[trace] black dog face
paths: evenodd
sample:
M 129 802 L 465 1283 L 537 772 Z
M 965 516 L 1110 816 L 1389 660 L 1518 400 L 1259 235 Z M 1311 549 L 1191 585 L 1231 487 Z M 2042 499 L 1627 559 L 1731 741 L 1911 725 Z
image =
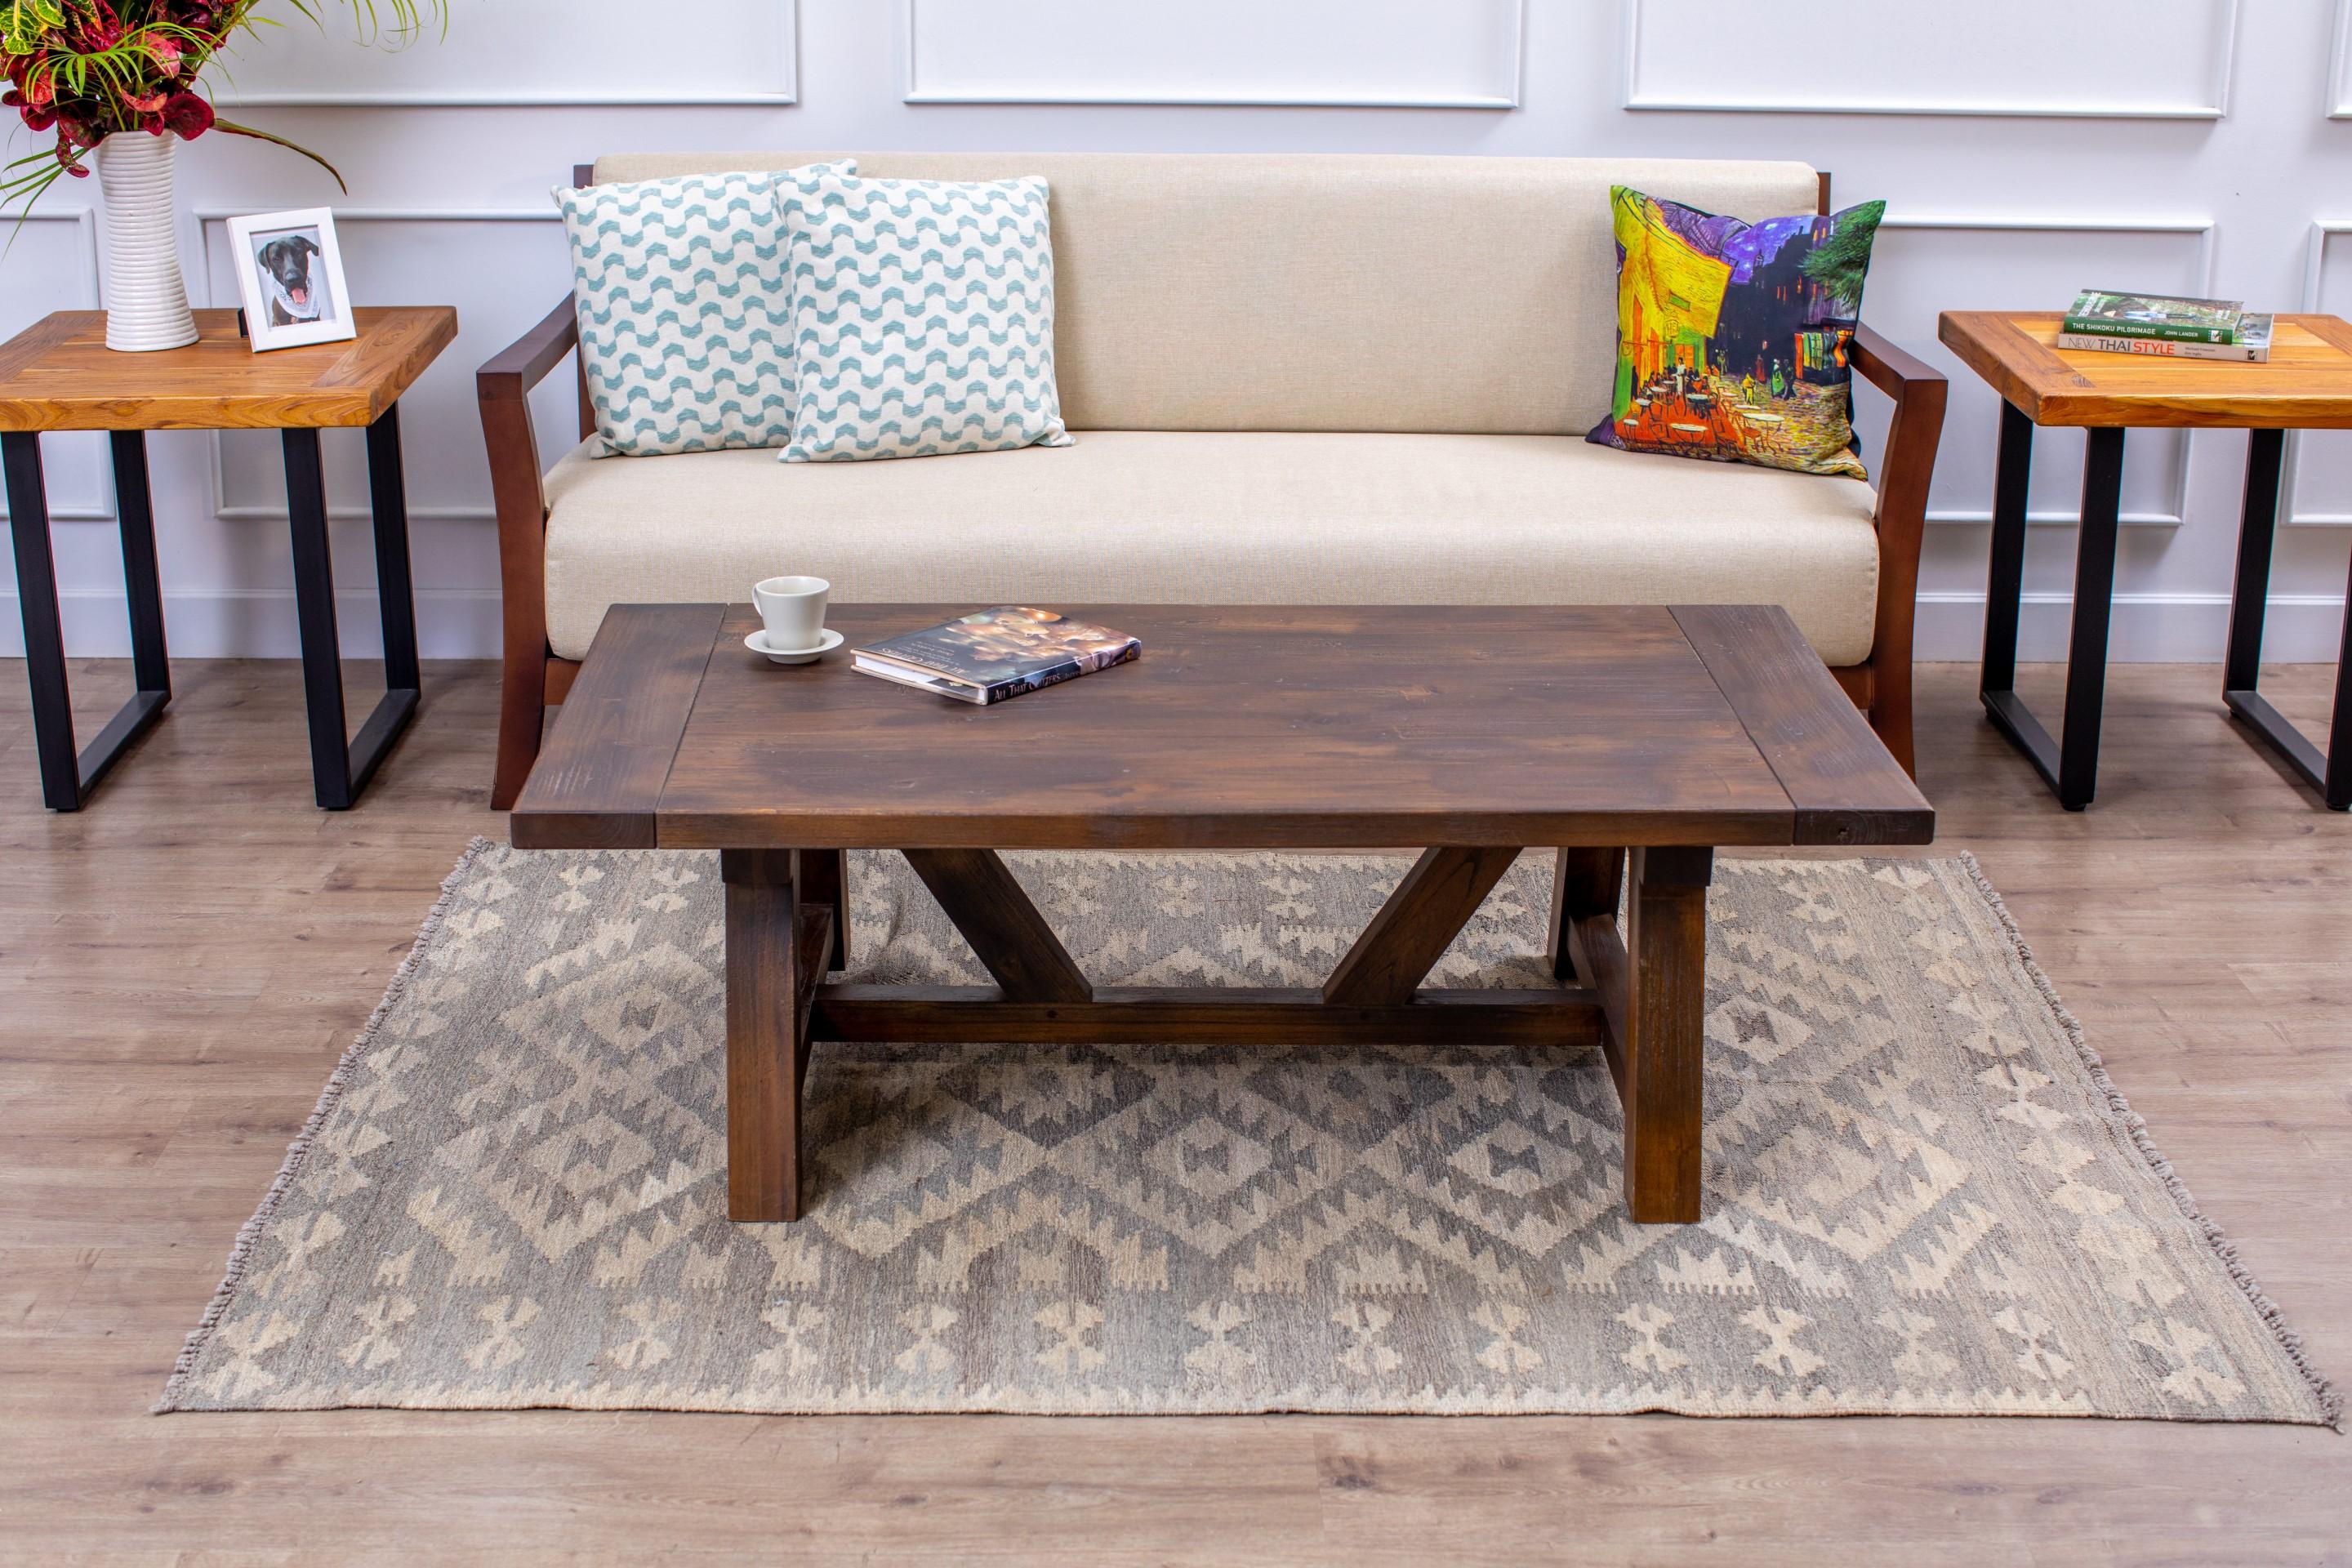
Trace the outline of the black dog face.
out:
M 310 273 L 311 258 L 320 253 L 320 247 L 306 236 L 291 235 L 275 238 L 258 251 L 256 262 L 266 277 L 277 285 L 276 292 L 282 296 L 283 307 L 290 308 L 291 319 L 310 319 L 319 314 Z

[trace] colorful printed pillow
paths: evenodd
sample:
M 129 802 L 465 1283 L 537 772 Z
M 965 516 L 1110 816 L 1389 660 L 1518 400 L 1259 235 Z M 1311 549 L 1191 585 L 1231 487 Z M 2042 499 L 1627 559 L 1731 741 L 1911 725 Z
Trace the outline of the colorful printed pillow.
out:
M 782 215 L 789 247 L 799 396 L 783 462 L 852 460 L 1072 445 L 1060 416 L 1054 355 L 1055 302 L 1047 182 L 1035 177 L 972 183 L 870 179 L 825 174 Z
M 841 162 L 781 172 L 734 172 L 554 190 L 571 243 L 581 353 L 599 431 L 591 456 L 638 456 L 782 445 L 790 437 L 794 388 L 790 297 L 779 205 L 821 172 L 854 173 L 855 163 Z
M 1828 474 L 1867 477 L 1853 444 L 1847 348 L 1858 321 L 1869 254 L 1885 204 L 1867 202 L 1830 216 L 1790 216 L 1750 225 L 1615 186 L 1611 192 L 1619 264 L 1617 363 L 1611 414 L 1589 433 L 1588 441 L 1620 448 Z

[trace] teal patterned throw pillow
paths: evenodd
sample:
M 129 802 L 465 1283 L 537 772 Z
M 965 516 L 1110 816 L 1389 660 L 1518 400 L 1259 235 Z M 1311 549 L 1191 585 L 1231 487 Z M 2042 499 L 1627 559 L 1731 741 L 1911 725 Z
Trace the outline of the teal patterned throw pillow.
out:
M 592 456 L 640 456 L 782 445 L 792 434 L 794 382 L 790 294 L 780 213 L 821 174 L 855 172 L 845 161 L 782 172 L 736 172 L 554 190 L 572 247 L 582 359 L 598 426 Z
M 962 183 L 867 179 L 827 173 L 781 210 L 790 254 L 798 401 L 782 461 L 800 462 L 911 457 L 1073 444 L 1060 416 L 1054 362 L 1054 289 L 1047 183 L 1041 178 Z

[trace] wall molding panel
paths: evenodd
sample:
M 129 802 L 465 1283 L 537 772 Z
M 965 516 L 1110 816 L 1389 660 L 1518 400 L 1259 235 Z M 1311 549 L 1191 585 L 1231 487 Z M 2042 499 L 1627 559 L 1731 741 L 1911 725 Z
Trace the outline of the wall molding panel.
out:
M 113 521 L 116 518 L 110 466 L 104 456 L 104 437 L 94 433 L 59 433 L 42 437 L 48 509 L 51 523 L 71 521 Z M 96 310 L 102 306 L 100 265 L 96 208 L 85 207 L 32 211 L 22 216 L 25 222 L 35 224 L 71 224 L 77 227 L 73 300 L 57 308 Z M 66 441 L 84 445 L 94 455 L 88 463 L 85 488 L 79 490 L 61 489 L 57 480 L 83 472 L 85 463 L 58 460 L 67 454 Z M 5 494 L 0 494 L 0 521 L 9 516 Z M 9 332 L 32 323 L 29 319 L 11 325 Z M 3 221 L 11 226 L 18 220 L 14 215 Z M 16 265 L 21 269 L 27 258 L 18 257 Z
M 495 4 L 453 6 L 446 37 L 426 36 L 397 52 L 368 47 L 351 35 L 349 12 L 329 6 L 324 30 L 292 14 L 262 42 L 248 40 L 236 61 L 236 81 L 224 83 L 217 101 L 226 106 L 333 106 L 787 105 L 799 101 L 797 0 L 692 0 L 696 27 L 664 28 L 636 18 L 606 28 L 583 25 L 580 0 L 495 0 Z M 703 47 L 710 39 L 729 39 L 741 47 L 713 50 Z
M 2061 217 L 2040 213 L 1907 214 L 1890 211 L 1881 222 L 1882 231 L 2194 236 L 2198 241 L 2189 287 L 2200 294 L 2210 294 L 2216 264 L 2216 222 L 2210 217 L 2168 216 Z M 2183 524 L 2189 513 L 2192 442 L 2185 433 L 2176 437 L 2183 444 L 2173 471 L 2168 510 L 2126 510 L 2120 520 L 2130 526 L 2178 528 Z M 1933 319 L 1922 323 L 1904 322 L 1895 334 L 1915 350 L 1946 363 L 1957 395 L 1968 396 L 1985 391 L 1980 382 L 1951 359 L 1936 341 Z M 1931 507 L 1926 517 L 1929 523 L 1985 525 L 1992 520 L 1989 503 L 1983 508 Z M 2029 509 L 2029 523 L 2072 527 L 2079 521 L 2074 510 Z M 1938 468 L 1950 465 L 1956 453 L 1948 415 Z M 1992 463 L 1992 447 L 1987 443 L 1979 452 L 1964 448 L 1967 460 Z M 1864 316 L 1882 331 L 1889 331 L 1865 295 Z M 2048 460 L 2042 456 L 2046 441 L 2037 441 L 2035 471 L 2048 471 Z
M 173 658 L 296 658 L 301 651 L 292 589 L 167 589 L 163 596 L 167 639 Z M 419 587 L 414 591 L 419 634 L 428 658 L 483 656 L 499 647 L 501 599 L 496 589 L 440 589 Z M 60 589 L 58 605 L 65 641 L 72 658 L 128 658 L 131 652 L 126 596 L 119 587 L 94 591 Z M 335 596 L 342 658 L 349 659 L 382 657 L 380 609 L 372 580 L 366 585 L 339 584 Z M 24 657 L 20 600 L 13 586 L 0 589 L 0 659 Z
M 1514 109 L 1520 101 L 1526 0 L 1205 0 L 1149 7 L 1109 5 L 1092 0 L 902 0 L 900 37 L 905 101 L 911 104 L 992 103 Z
M 1806 28 L 1793 26 L 1789 10 L 1742 0 L 1624 0 L 1623 107 L 1639 110 L 2143 119 L 2220 119 L 2227 112 L 2240 0 L 2097 0 L 2054 7 L 2042 0 L 1976 0 L 1970 6 L 1888 6 L 1876 0 L 1817 0 L 1803 8 Z M 1922 39 L 1918 32 L 1940 26 L 1976 32 L 1982 47 L 1965 47 L 1958 37 Z M 2200 26 L 2208 42 L 2204 50 L 2177 40 Z M 1885 83 L 1920 82 L 1916 92 L 1885 92 Z
M 2226 648 L 2230 603 L 2228 593 L 2119 593 L 2114 595 L 2109 656 L 2116 661 L 2220 662 Z M 2268 662 L 2335 662 L 2344 611 L 2343 595 L 2273 594 L 2266 599 L 2263 658 Z M 1986 594 L 1980 587 L 1973 591 L 1920 593 L 1916 633 L 1920 659 L 1977 662 L 1981 647 Z M 2020 658 L 2029 662 L 2063 662 L 2068 656 L 2073 601 L 2071 593 L 2029 591 L 2023 595 L 2020 623 Z
M 78 227 L 81 266 L 77 275 L 81 284 L 81 308 L 96 310 L 102 306 L 100 263 L 96 209 L 90 206 L 60 210 L 35 211 L 12 216 L 6 220 L 11 226 L 19 220 L 29 223 L 71 223 Z
M 2336 13 L 2326 90 L 2329 119 L 2352 119 L 2352 0 L 2336 0 Z
M 2352 509 L 2342 505 L 2328 510 L 2307 510 L 2301 500 L 2305 478 L 2306 434 L 2302 432 L 2290 433 L 2286 442 L 2284 495 L 2281 509 L 2285 525 L 2315 527 L 2352 527 Z M 2352 220 L 2315 220 L 2309 237 L 2300 310 L 2305 313 L 2320 313 L 2326 309 L 2323 299 L 2326 289 L 2325 269 L 2329 242 L 2340 236 L 2352 235 Z
M 546 225 L 561 227 L 561 216 L 551 203 L 546 207 L 353 206 L 335 209 L 338 225 L 431 225 L 446 224 Z M 270 496 L 239 500 L 230 497 L 226 440 L 246 433 L 209 432 L 205 449 L 212 514 L 225 521 L 284 521 L 289 515 L 272 458 Z M 232 307 L 237 303 L 234 289 L 216 289 L 215 239 L 225 233 L 226 220 L 253 210 L 247 207 L 206 207 L 194 212 L 204 265 L 191 289 L 208 303 Z M 495 521 L 495 510 L 487 501 L 457 504 L 418 500 L 413 473 L 408 514 L 412 525 L 435 521 L 488 523 Z M 427 374 L 445 374 L 453 366 L 466 373 L 469 395 L 471 365 L 465 346 L 467 313 L 460 308 L 461 337 Z M 331 482 L 329 515 L 331 521 L 365 520 L 372 514 L 363 501 L 337 500 Z M 555 297 L 551 291 L 546 300 L 513 298 L 516 331 L 536 320 Z M 559 371 L 542 383 L 538 394 L 545 399 L 550 386 L 563 394 L 566 407 L 570 407 L 570 374 Z M 416 442 L 410 421 L 404 419 L 404 436 L 413 470 Z M 550 445 L 549 459 L 570 447 L 568 427 L 562 446 Z M 366 298 L 364 286 L 354 282 L 353 292 Z M 336 465 L 332 454 L 329 459 L 331 478 Z M 346 247 L 347 271 L 353 270 Z

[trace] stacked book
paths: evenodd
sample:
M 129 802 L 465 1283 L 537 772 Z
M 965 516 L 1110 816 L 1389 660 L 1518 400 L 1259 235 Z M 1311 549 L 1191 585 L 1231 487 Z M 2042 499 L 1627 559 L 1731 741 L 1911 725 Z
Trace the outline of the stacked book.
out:
M 2056 345 L 2062 349 L 2117 353 L 2240 363 L 2268 362 L 2273 316 L 2244 311 L 2242 302 L 2084 289 L 2064 317 Z

